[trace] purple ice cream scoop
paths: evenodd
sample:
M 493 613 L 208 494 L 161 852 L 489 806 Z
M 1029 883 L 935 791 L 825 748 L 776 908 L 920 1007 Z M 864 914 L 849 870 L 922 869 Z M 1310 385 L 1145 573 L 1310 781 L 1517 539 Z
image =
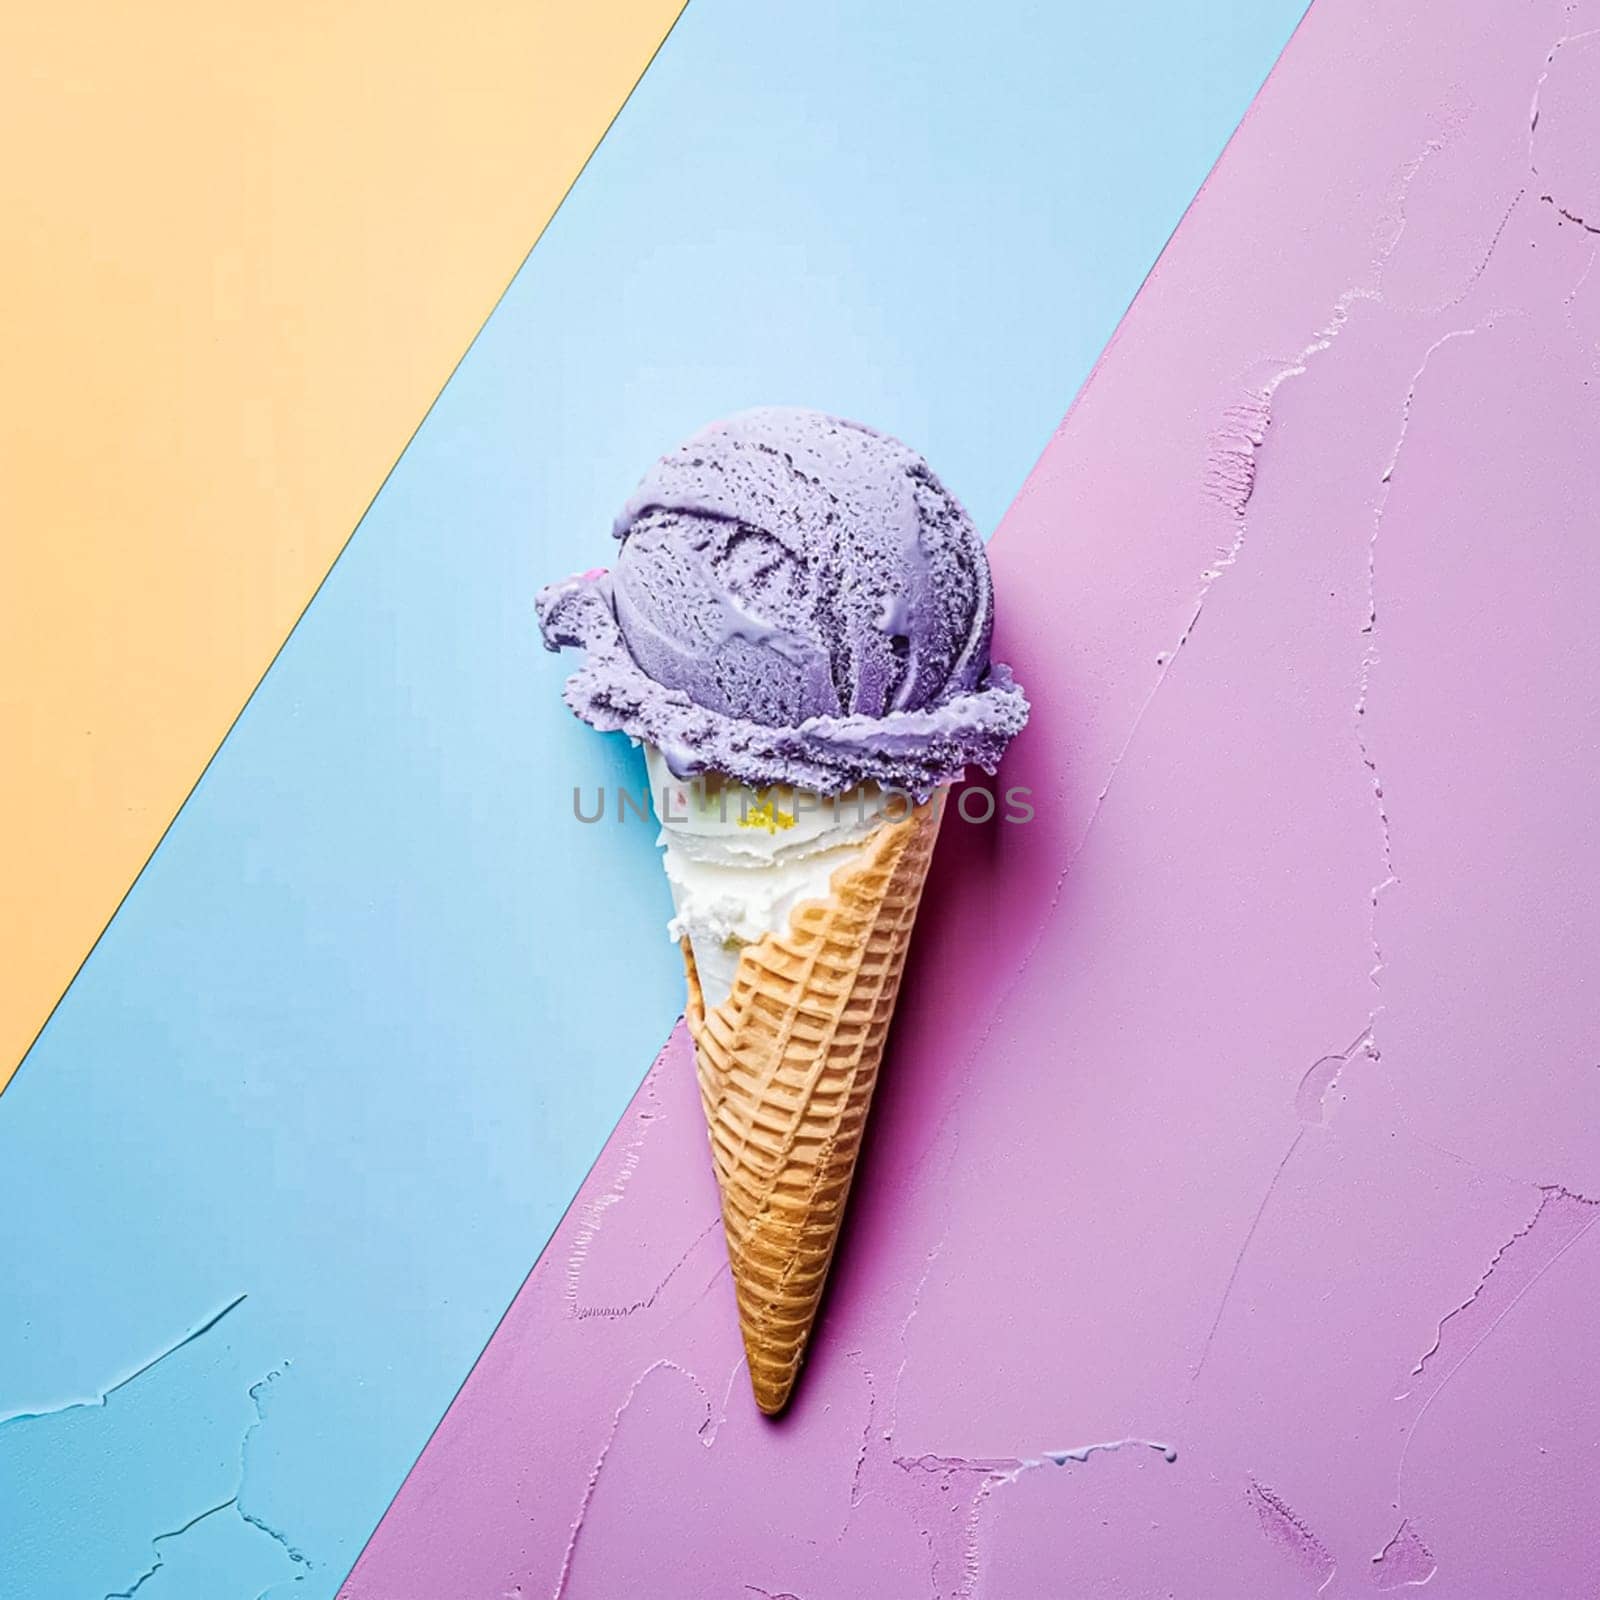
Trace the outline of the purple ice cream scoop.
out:
M 546 587 L 537 601 L 547 647 L 581 646 L 587 659 L 564 688 L 568 706 L 592 725 L 656 744 L 680 778 L 714 770 L 758 788 L 781 782 L 834 795 L 870 779 L 923 797 L 973 764 L 990 771 L 1027 716 L 1027 702 L 1006 668 L 988 661 L 994 599 L 984 547 L 968 515 L 920 456 L 896 440 L 855 423 L 802 408 L 760 408 L 711 424 L 655 464 L 615 522 L 621 549 L 614 573 L 593 572 Z

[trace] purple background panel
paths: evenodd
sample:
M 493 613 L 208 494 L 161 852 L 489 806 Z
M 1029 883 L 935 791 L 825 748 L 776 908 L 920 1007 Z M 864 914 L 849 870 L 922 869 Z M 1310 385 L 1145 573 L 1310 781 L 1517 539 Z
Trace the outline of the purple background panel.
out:
M 1035 793 L 1031 824 L 946 827 L 829 1302 L 791 1413 L 772 1426 L 749 1403 L 688 1046 L 677 1032 L 345 1588 L 351 1600 L 433 1600 L 440 1595 L 1348 1595 L 1420 1585 L 1450 1597 L 1592 1594 L 1600 1555 L 1600 1405 L 1592 1316 L 1600 1292 L 1599 665 L 1585 626 L 1600 586 L 1600 7 L 1484 0 L 1408 8 L 1321 0 L 1293 42 L 994 539 L 1001 658 L 1013 661 L 1038 709 L 1001 776 Z

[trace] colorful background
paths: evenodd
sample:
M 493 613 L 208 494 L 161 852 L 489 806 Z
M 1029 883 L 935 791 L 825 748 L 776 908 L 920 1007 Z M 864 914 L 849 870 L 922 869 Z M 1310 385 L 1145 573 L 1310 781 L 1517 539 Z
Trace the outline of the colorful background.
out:
M 1075 6 L 773 8 L 693 0 L 644 74 L 671 8 L 406 10 L 240 24 L 172 10 L 135 36 L 36 22 L 5 115 L 62 130 L 19 184 L 15 303 L 40 307 L 10 399 L 8 723 L 30 779 L 7 837 L 7 1034 L 18 1058 L 83 960 L 0 1104 L 0 1488 L 3 1594 L 466 1600 L 545 1595 L 1295 1595 L 1407 1588 L 1468 1597 L 1587 1594 L 1598 1552 L 1592 1309 L 1600 1283 L 1595 875 L 1600 677 L 1585 641 L 1600 494 L 1600 14 L 1556 1 L 1393 8 L 1320 0 L 1285 49 L 1294 7 L 1178 5 L 1116 19 Z M 708 417 L 767 399 L 867 417 L 922 447 L 993 538 L 1002 638 L 1038 709 L 1003 773 L 1039 797 L 1029 827 L 955 830 L 943 841 L 845 1248 L 796 1407 L 774 1428 L 748 1407 L 650 831 L 574 823 L 571 787 L 635 778 L 635 756 L 570 719 L 530 622 L 539 583 L 603 558 L 610 515 L 649 458 Z M 219 749 L 216 744 L 369 499 L 373 504 Z M 635 78 L 639 83 L 545 233 L 539 231 Z M 204 773 L 102 936 L 95 936 L 203 766 Z

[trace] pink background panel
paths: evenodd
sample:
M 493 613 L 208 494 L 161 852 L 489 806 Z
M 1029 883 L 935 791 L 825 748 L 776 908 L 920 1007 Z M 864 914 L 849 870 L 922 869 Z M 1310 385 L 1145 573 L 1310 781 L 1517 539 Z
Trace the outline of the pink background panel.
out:
M 1600 1295 L 1599 662 L 1588 626 L 1600 575 L 1600 9 L 1494 0 L 1409 7 L 1319 0 L 994 538 L 999 640 L 1037 706 L 1000 779 L 1034 790 L 1030 825 L 946 826 L 833 1287 L 793 1411 L 773 1426 L 749 1402 L 687 1041 L 675 1035 L 344 1590 L 351 1600 L 648 1594 L 754 1596 L 1350 1595 L 1419 1586 L 1444 1596 L 1592 1595 L 1600 1582 L 1600 1406 L 1592 1312 Z

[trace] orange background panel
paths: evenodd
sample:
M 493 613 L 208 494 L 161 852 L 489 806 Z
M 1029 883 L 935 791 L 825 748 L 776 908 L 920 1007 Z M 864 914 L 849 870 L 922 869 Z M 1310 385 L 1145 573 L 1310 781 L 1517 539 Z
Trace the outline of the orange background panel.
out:
M 680 0 L 521 0 L 517 3 L 168 4 L 125 8 L 79 0 L 12 14 L 0 77 L 0 141 L 12 156 L 0 171 L 0 303 L 6 307 L 0 400 L 0 741 L 9 771 L 0 810 L 0 1079 L 3 1086 L 456 362 L 673 22 Z

